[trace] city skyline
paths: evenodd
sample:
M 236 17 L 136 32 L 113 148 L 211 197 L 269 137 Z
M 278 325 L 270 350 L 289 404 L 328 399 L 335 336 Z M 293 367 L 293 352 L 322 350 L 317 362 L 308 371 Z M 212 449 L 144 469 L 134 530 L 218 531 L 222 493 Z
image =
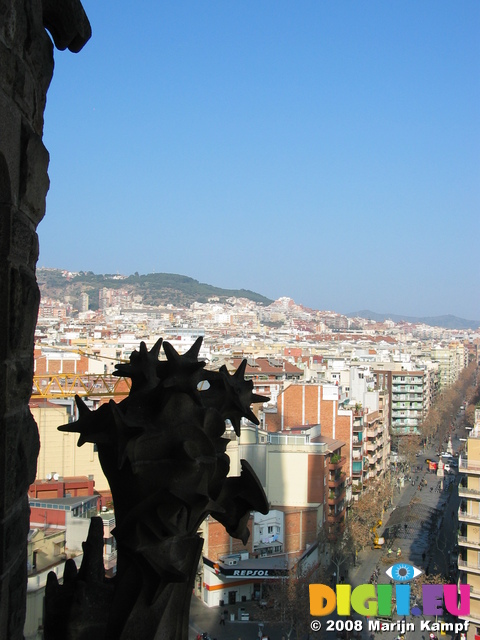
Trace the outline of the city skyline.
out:
M 480 120 L 478 111 L 480 56 L 477 45 L 480 8 L 475 2 L 331 3 L 243 3 L 237 6 L 186 1 L 169 7 L 146 1 L 133 12 L 126 3 L 84 1 L 93 31 L 92 39 L 80 54 L 57 56 L 45 117 L 45 143 L 51 156 L 47 214 L 40 226 L 40 266 L 109 273 L 179 273 L 222 288 L 253 290 L 275 300 L 285 295 L 308 307 L 347 313 L 362 309 L 420 317 L 450 314 L 470 320 L 480 319 L 475 239 L 479 229 Z
M 397 323 L 401 319 L 407 322 L 417 322 L 439 320 L 450 318 L 457 321 L 465 321 L 469 323 L 480 322 L 474 318 L 462 318 L 453 314 L 441 316 L 409 316 L 406 314 L 396 314 L 385 311 L 378 311 L 374 309 L 353 309 L 344 313 L 340 312 L 335 309 L 317 309 L 313 307 L 309 307 L 288 296 L 280 296 L 275 300 L 271 300 L 270 304 L 274 304 L 282 299 L 291 300 L 300 307 L 304 307 L 313 311 L 317 311 L 353 317 L 356 315 L 362 318 L 380 322 L 383 320 L 379 316 L 385 316 L 384 320 L 392 320 Z M 106 277 L 104 285 L 108 290 L 110 281 L 119 280 L 121 282 L 137 274 L 118 273 L 93 274 L 96 276 L 102 276 Z M 200 282 L 195 278 L 186 274 L 158 274 L 154 272 L 151 274 L 138 274 L 141 278 L 143 276 L 157 275 L 178 276 L 182 279 L 185 278 L 189 281 L 193 280 L 200 286 L 215 287 L 211 283 L 205 282 Z M 88 272 L 84 269 L 77 271 L 70 271 L 67 269 L 58 269 L 55 267 L 39 267 L 41 273 L 43 269 L 61 272 L 64 274 L 71 274 L 71 276 L 65 275 L 65 279 Z M 232 291 L 231 295 L 235 297 L 235 293 L 240 294 L 236 297 L 242 298 L 242 290 L 246 294 L 253 294 L 265 297 L 261 291 L 256 291 L 248 290 L 243 287 L 237 290 L 224 288 L 223 292 Z M 445 324 L 429 325 L 453 329 L 467 328 L 467 326 L 459 327 L 461 326 L 449 327 Z M 53 295 L 51 299 L 58 299 L 58 296 Z M 40 285 L 40 292 L 43 288 L 42 283 Z M 211 292 L 213 297 L 218 294 Z M 368 312 L 370 315 L 363 315 Z M 128 288 L 128 284 L 124 285 Z M 86 297 L 90 297 L 89 293 Z

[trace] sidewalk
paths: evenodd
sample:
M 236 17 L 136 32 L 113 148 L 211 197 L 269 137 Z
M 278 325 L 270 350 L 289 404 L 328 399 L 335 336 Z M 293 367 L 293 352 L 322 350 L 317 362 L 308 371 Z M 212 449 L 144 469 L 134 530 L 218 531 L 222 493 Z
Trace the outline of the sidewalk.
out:
M 374 550 L 367 548 L 359 554 L 356 566 L 350 570 L 348 581 L 354 586 L 367 583 L 376 567 L 379 571 L 378 583 L 385 584 L 391 579 L 385 574 L 387 569 L 398 562 L 410 564 L 430 574 L 437 573 L 448 574 L 450 559 L 449 548 L 453 547 L 457 524 L 458 498 L 457 487 L 460 477 L 458 473 L 444 478 L 445 490 L 439 490 L 439 477 L 427 471 L 426 465 L 422 464 L 422 471 L 412 474 L 416 485 L 407 484 L 394 498 L 392 507 L 384 515 L 382 532 L 394 533 L 382 550 Z M 420 630 L 420 618 L 406 618 L 415 624 L 415 631 L 406 632 L 406 640 L 425 640 L 429 634 Z M 399 635 L 398 631 L 382 632 L 382 640 L 393 640 Z M 389 563 L 384 562 L 388 545 L 394 552 Z M 423 462 L 425 457 L 434 457 L 434 451 L 428 451 L 418 459 Z M 364 626 L 363 638 L 370 638 L 372 634 Z M 398 547 L 402 552 L 400 559 L 394 554 Z M 420 482 L 424 479 L 428 484 L 420 489 Z M 449 640 L 453 634 L 447 633 L 444 638 Z M 399 620 L 398 616 L 394 615 L 392 620 Z
M 220 607 L 208 607 L 193 595 L 190 613 L 189 640 L 196 640 L 197 634 L 207 632 L 212 639 L 223 640 L 258 640 L 259 624 L 263 624 L 262 630 L 264 634 L 269 636 L 270 640 L 282 640 L 285 636 L 278 624 L 263 621 L 262 610 L 256 602 L 249 601 Z M 239 608 L 243 608 L 250 616 L 250 622 L 244 622 L 237 619 Z M 228 613 L 225 625 L 220 624 L 221 614 L 227 609 Z M 235 619 L 231 621 L 231 614 L 235 615 Z
M 397 527 L 397 535 L 390 542 L 392 549 L 402 548 L 402 555 L 399 561 L 432 572 L 443 571 L 450 559 L 447 553 L 447 546 L 453 539 L 457 525 L 456 519 L 458 496 L 456 489 L 460 476 L 445 476 L 445 482 L 451 485 L 450 491 L 436 491 L 440 479 L 433 473 L 429 473 L 424 462 L 426 457 L 436 457 L 434 449 L 429 449 L 417 459 L 422 471 L 412 473 L 416 485 L 407 483 L 402 490 L 396 492 L 390 509 L 384 514 L 382 532 Z M 189 640 L 196 640 L 197 634 L 207 632 L 213 640 L 259 640 L 259 623 L 264 622 L 263 633 L 273 640 L 281 640 L 286 637 L 279 624 L 263 621 L 261 608 L 254 602 L 244 602 L 228 606 L 210 608 L 194 596 L 192 600 L 190 615 Z M 375 568 L 379 568 L 378 582 L 387 584 L 390 580 L 385 571 L 398 560 L 393 554 L 389 564 L 381 561 L 386 555 L 386 549 L 372 550 L 369 543 L 363 552 L 359 553 L 356 566 L 351 566 L 345 581 L 354 587 L 360 584 L 368 583 Z M 420 631 L 420 623 L 417 617 L 415 631 L 406 633 L 406 640 L 428 640 L 428 632 Z M 366 640 L 375 635 L 368 630 L 368 619 L 362 617 L 363 623 L 362 639 Z M 250 622 L 241 622 L 236 619 L 241 606 L 250 614 Z M 394 640 L 399 635 L 397 631 L 381 632 L 381 640 Z M 223 610 L 229 611 L 225 625 L 219 623 Z M 328 631 L 323 637 L 333 640 L 337 634 Z M 427 485 L 420 490 L 421 479 L 426 479 Z M 451 640 L 451 634 L 447 634 L 442 639 Z M 405 513 L 408 517 L 407 521 L 401 520 Z M 235 614 L 235 620 L 231 621 L 231 614 Z M 315 639 L 315 632 L 309 636 Z M 449 517 L 453 510 L 454 517 Z

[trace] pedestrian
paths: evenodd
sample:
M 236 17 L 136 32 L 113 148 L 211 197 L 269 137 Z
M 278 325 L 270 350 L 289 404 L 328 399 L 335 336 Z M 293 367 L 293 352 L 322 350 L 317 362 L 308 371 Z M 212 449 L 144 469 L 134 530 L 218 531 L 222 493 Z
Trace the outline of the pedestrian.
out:
M 220 625 L 226 626 L 225 625 L 225 614 L 224 611 L 221 615 L 220 620 Z

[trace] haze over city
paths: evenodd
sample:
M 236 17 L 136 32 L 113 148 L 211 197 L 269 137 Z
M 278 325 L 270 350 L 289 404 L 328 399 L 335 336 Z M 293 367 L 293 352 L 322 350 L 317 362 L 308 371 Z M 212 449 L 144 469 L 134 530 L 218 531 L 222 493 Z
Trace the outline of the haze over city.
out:
M 255 2 L 230 3 L 181 1 L 171 5 L 149 1 L 133 6 L 123 0 L 99 2 L 83 1 L 93 29 L 92 39 L 78 55 L 56 54 L 56 69 L 48 95 L 44 140 L 51 157 L 47 213 L 40 227 L 40 266 L 105 273 L 164 272 L 184 274 L 218 287 L 251 289 L 273 299 L 286 295 L 309 307 L 346 313 L 361 309 L 418 316 L 450 314 L 480 320 L 476 239 L 480 230 L 479 3 L 471 1 L 453 2 Z

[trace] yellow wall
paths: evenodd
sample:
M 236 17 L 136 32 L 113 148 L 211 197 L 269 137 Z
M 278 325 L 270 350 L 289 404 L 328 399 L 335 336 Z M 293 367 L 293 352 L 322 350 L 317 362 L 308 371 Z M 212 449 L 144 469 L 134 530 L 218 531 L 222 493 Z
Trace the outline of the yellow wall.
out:
M 63 477 L 94 475 L 95 489 L 99 491 L 109 491 L 109 486 L 92 443 L 87 443 L 77 448 L 78 434 L 58 431 L 57 427 L 68 422 L 68 415 L 66 407 L 50 405 L 46 407 L 35 407 L 31 409 L 33 416 L 37 423 L 40 437 L 40 451 L 37 466 L 37 479 L 44 480 L 49 473 L 55 473 Z
M 475 437 L 470 437 L 467 441 L 467 447 L 468 459 L 472 461 L 480 461 L 480 439 Z
M 51 566 L 64 558 L 65 546 L 65 529 L 59 530 L 54 533 L 50 532 L 46 534 L 43 530 L 39 529 L 34 535 L 28 545 L 28 559 L 30 570 L 33 571 L 34 554 L 36 554 L 36 567 L 34 571 L 39 572 L 46 568 Z
M 308 453 L 295 451 L 294 452 L 284 451 L 270 451 L 267 457 L 267 485 L 269 502 L 273 505 L 291 505 L 300 506 L 307 505 L 307 485 Z

